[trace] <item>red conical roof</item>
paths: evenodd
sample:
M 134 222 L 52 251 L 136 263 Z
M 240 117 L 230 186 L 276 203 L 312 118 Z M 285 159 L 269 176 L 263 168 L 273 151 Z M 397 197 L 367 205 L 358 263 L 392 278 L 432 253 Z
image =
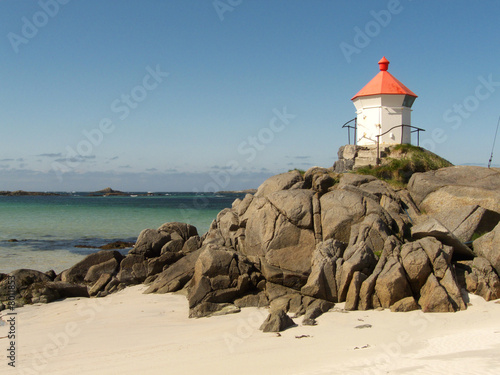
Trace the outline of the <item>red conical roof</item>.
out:
M 407 95 L 417 97 L 414 93 L 387 71 L 389 62 L 384 56 L 379 62 L 380 72 L 350 100 L 353 100 L 358 97 L 384 94 L 393 95 Z

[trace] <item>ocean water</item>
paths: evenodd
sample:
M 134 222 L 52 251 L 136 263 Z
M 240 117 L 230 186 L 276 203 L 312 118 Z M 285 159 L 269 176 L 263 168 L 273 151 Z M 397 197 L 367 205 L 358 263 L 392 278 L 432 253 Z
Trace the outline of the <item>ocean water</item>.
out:
M 98 246 L 117 240 L 134 242 L 141 231 L 147 228 L 157 228 L 164 223 L 174 221 L 186 222 L 197 227 L 200 236 L 209 229 L 210 224 L 220 210 L 230 206 L 236 198 L 243 198 L 242 194 L 157 193 L 153 196 L 142 196 L 137 193 L 130 193 L 137 196 L 90 196 L 84 193 L 75 193 L 70 195 L 52 196 L 0 196 L 0 272 L 7 273 L 20 268 L 28 268 L 46 271 L 52 269 L 58 272 L 68 268 L 89 254 L 100 249 L 76 248 L 75 245 Z

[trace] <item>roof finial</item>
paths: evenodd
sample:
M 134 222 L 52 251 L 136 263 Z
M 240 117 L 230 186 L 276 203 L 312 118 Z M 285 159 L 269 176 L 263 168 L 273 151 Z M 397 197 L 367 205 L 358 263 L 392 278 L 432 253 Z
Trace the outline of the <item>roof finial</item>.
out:
M 388 66 L 390 62 L 384 57 L 378 62 L 380 71 L 386 71 L 388 70 Z

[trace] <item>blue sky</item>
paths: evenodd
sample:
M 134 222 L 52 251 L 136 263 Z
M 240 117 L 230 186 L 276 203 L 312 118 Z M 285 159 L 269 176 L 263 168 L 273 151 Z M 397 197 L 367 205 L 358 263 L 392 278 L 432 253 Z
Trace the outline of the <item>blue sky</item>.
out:
M 315 165 L 330 167 L 337 158 L 337 149 L 347 142 L 347 134 L 340 126 L 355 115 L 351 99 L 378 71 L 377 61 L 384 55 L 392 62 L 388 70 L 419 96 L 413 107 L 412 124 L 428 130 L 421 138 L 422 145 L 456 164 L 487 164 L 499 114 L 500 84 L 499 20 L 500 2 L 440 1 L 216 0 L 191 1 L 87 0 L 1 0 L 0 5 L 0 190 L 95 190 L 108 186 L 123 190 L 182 191 L 209 191 L 257 187 L 268 176 L 295 168 L 306 169 Z M 499 164 L 500 150 L 497 146 L 495 163 Z

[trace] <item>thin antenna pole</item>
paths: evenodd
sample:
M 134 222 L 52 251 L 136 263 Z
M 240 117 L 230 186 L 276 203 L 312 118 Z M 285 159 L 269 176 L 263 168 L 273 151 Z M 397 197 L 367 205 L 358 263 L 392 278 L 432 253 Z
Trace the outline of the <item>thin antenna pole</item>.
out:
M 491 155 L 488 164 L 488 168 L 492 167 L 491 166 L 493 155 L 496 140 L 498 132 L 498 131 L 500 124 L 500 116 L 497 125 L 495 134 L 493 144 Z

